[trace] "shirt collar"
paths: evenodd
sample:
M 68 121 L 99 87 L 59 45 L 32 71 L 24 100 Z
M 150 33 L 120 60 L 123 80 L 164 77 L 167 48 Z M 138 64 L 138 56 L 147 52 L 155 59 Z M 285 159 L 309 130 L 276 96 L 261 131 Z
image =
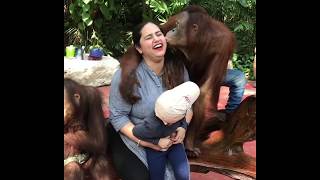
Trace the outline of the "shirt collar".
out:
M 153 80 L 156 84 L 157 86 L 161 86 L 163 71 L 159 74 L 161 75 L 158 75 L 146 64 L 144 60 L 141 61 L 141 66 L 143 70 L 145 70 L 148 74 Z

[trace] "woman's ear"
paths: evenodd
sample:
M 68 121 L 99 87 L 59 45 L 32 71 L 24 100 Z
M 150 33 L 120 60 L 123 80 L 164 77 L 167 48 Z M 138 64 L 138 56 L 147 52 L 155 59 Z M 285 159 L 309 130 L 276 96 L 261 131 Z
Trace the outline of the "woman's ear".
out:
M 142 51 L 140 47 L 136 46 L 135 45 L 136 50 L 142 55 Z

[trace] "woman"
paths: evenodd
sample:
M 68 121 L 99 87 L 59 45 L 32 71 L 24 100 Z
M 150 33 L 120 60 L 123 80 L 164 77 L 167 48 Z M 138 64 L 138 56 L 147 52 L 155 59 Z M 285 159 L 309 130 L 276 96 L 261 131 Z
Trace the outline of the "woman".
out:
M 133 40 L 136 51 L 142 56 L 139 65 L 130 73 L 123 73 L 123 67 L 114 74 L 111 84 L 109 104 L 110 112 L 110 121 L 113 126 L 108 129 L 109 135 L 111 156 L 114 162 L 118 175 L 124 180 L 145 180 L 149 179 L 148 165 L 145 151 L 143 147 L 147 147 L 157 150 L 161 150 L 161 148 L 168 148 L 174 143 L 168 138 L 161 138 L 159 141 L 162 147 L 139 139 L 133 135 L 132 130 L 136 124 L 142 123 L 144 118 L 154 113 L 154 107 L 157 97 L 163 92 L 189 80 L 188 73 L 184 66 L 182 61 L 175 59 L 170 50 L 167 51 L 167 44 L 164 36 L 158 26 L 151 22 L 144 22 L 136 27 L 133 33 Z M 174 179 L 173 173 L 169 166 L 166 167 L 165 179 Z M 124 64 L 127 62 L 120 62 Z

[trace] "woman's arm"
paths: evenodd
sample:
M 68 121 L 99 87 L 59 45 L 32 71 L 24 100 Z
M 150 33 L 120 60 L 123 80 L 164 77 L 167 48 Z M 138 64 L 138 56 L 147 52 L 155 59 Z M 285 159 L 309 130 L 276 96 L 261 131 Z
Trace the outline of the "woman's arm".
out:
M 193 116 L 193 112 L 192 107 L 191 108 L 187 110 L 185 118 L 187 123 L 190 124 L 190 122 Z
M 110 89 L 109 99 L 110 121 L 110 122 L 117 132 L 118 131 L 119 131 L 130 139 L 137 143 L 137 145 L 142 145 L 140 146 L 152 148 L 156 150 L 160 150 L 161 148 L 157 145 L 155 145 L 151 143 L 143 141 L 134 136 L 133 131 L 134 125 L 131 121 L 129 115 L 132 109 L 132 105 L 125 101 L 120 93 L 119 89 L 119 85 L 121 81 L 121 70 L 119 69 L 113 76 Z
M 137 143 L 137 144 L 142 146 L 151 148 L 159 151 L 160 150 L 162 149 L 157 145 L 155 145 L 151 143 L 144 141 L 141 140 L 134 136 L 132 131 L 134 127 L 134 124 L 130 123 L 132 122 L 128 122 L 127 124 L 123 126 L 120 130 L 121 133 L 125 135 L 129 138 Z

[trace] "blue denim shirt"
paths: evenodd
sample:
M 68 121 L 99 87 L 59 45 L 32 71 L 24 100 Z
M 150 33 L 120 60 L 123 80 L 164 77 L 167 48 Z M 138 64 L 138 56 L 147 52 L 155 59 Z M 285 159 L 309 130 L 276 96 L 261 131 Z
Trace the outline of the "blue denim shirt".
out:
M 154 114 L 155 102 L 159 95 L 166 90 L 162 81 L 161 75 L 157 75 L 143 60 L 136 69 L 137 77 L 140 83 L 140 87 L 137 87 L 134 93 L 140 96 L 142 98 L 138 102 L 132 105 L 126 102 L 122 97 L 119 90 L 119 85 L 121 81 L 121 69 L 117 70 L 114 75 L 111 84 L 109 98 L 110 121 L 117 132 L 128 123 L 131 121 L 134 125 L 141 123 L 143 123 L 143 119 L 150 115 Z M 123 141 L 130 150 L 137 155 L 138 158 L 148 167 L 146 159 L 146 155 L 144 150 L 141 146 L 137 146 L 136 143 L 120 132 L 120 136 Z M 174 179 L 172 172 L 168 172 L 167 168 L 165 175 L 166 179 Z M 189 76 L 185 67 L 184 80 L 189 81 Z
M 135 93 L 142 98 L 136 103 L 132 105 L 126 102 L 122 97 L 119 90 L 119 86 L 121 79 L 121 69 L 117 70 L 112 79 L 109 100 L 110 117 L 110 121 L 117 132 L 125 125 L 130 121 L 135 124 L 143 123 L 143 119 L 150 116 L 154 115 L 154 109 L 156 100 L 160 94 L 166 90 L 163 84 L 161 75 L 158 76 L 154 71 L 150 69 L 146 63 L 142 61 L 137 68 L 136 73 L 137 73 L 137 77 L 140 83 L 140 88 L 138 86 Z M 189 77 L 186 69 L 185 68 L 184 78 L 185 82 L 189 80 Z

